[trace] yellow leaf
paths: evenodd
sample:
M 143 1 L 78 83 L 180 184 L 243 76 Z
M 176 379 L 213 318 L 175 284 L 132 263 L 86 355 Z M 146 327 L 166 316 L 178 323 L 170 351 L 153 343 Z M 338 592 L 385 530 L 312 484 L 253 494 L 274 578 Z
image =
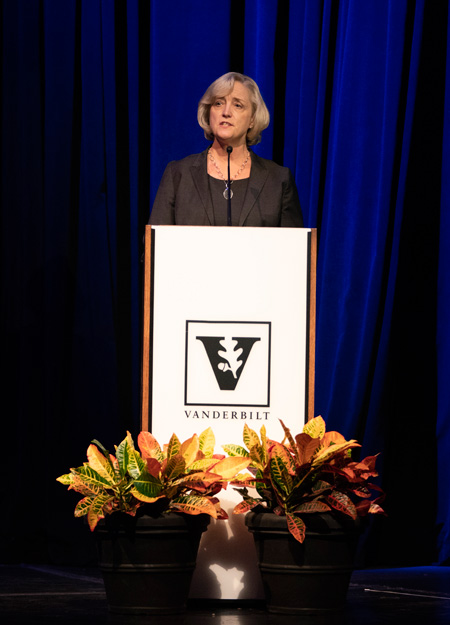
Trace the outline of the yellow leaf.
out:
M 360 444 L 355 440 L 353 439 L 341 444 L 335 444 L 328 447 L 323 448 L 319 448 L 316 454 L 312 463 L 312 466 L 315 467 L 329 460 L 333 457 L 343 452 L 344 450 L 353 448 L 360 447 Z
M 258 436 L 256 432 L 250 428 L 246 423 L 244 426 L 243 438 L 244 442 L 248 449 L 250 451 L 253 446 L 256 445 L 260 445 L 260 441 Z
M 206 498 L 190 496 L 183 496 L 175 499 L 171 502 L 170 508 L 192 515 L 207 514 L 213 518 L 217 518 L 217 510 L 213 503 Z
M 251 461 L 250 458 L 238 457 L 227 457 L 219 462 L 211 468 L 213 472 L 223 477 L 223 479 L 228 480 L 233 478 L 242 470 L 246 469 L 249 465 Z
M 206 457 L 212 457 L 214 453 L 215 445 L 215 436 L 210 426 L 200 434 L 199 441 L 199 447 Z
M 90 467 L 95 471 L 104 479 L 110 484 L 115 484 L 115 475 L 114 470 L 109 461 L 105 457 L 98 449 L 95 445 L 91 444 L 88 448 L 87 453 L 88 462 Z
M 313 438 L 321 438 L 325 435 L 326 427 L 325 422 L 321 416 L 319 416 L 312 419 L 306 423 L 302 431 L 307 434 Z
M 193 436 L 182 443 L 179 453 L 182 455 L 186 463 L 187 469 L 197 459 L 197 455 L 199 450 L 199 439 L 196 433 Z

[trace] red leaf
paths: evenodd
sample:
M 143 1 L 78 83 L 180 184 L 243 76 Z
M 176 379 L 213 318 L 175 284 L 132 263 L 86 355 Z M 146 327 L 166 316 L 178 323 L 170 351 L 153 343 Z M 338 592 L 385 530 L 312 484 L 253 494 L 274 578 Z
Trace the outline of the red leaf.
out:
M 288 530 L 292 535 L 298 542 L 303 543 L 306 533 L 306 527 L 304 523 L 301 518 L 294 515 L 295 514 L 288 513 L 286 514 Z
M 329 504 L 335 509 L 349 516 L 353 519 L 357 519 L 357 511 L 355 506 L 348 496 L 341 492 L 337 491 L 333 491 L 326 499 Z
M 300 505 L 295 508 L 295 513 L 308 513 L 325 512 L 330 511 L 330 506 L 323 502 L 317 501 L 313 501 L 311 502 L 307 502 Z
M 154 477 L 158 478 L 161 470 L 161 464 L 154 458 L 147 457 L 146 459 L 147 469 L 150 475 Z

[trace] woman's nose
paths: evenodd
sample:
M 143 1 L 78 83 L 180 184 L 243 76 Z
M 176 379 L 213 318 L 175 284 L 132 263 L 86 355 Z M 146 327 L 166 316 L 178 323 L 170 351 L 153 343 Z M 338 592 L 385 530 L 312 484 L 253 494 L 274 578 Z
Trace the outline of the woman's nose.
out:
M 228 117 L 231 113 L 231 103 L 229 102 L 225 102 L 223 109 L 223 115 Z

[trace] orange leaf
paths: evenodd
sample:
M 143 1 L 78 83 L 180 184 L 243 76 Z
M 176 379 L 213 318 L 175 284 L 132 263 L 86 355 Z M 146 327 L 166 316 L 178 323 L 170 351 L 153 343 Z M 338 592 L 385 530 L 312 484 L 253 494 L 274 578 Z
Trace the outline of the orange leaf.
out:
M 261 500 L 254 500 L 252 501 L 242 501 L 237 504 L 233 510 L 233 514 L 239 514 L 246 513 L 254 508 L 258 505 L 261 504 Z
M 310 462 L 315 453 L 319 446 L 318 440 L 305 433 L 300 433 L 302 434 L 297 435 L 295 439 L 296 440 L 299 460 L 300 465 Z
M 138 434 L 138 445 L 142 455 L 143 459 L 152 458 L 158 458 L 161 453 L 161 449 L 159 444 L 155 437 L 149 432 L 143 431 Z

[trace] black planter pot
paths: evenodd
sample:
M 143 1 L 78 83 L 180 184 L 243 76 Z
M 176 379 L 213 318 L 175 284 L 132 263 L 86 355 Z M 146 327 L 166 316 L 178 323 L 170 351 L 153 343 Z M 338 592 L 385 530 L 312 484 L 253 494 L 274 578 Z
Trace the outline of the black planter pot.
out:
M 351 575 L 359 533 L 359 524 L 350 519 L 340 522 L 330 514 L 313 514 L 308 519 L 306 539 L 302 544 L 295 540 L 287 528 L 286 517 L 264 512 L 249 512 L 246 516 L 246 525 L 253 534 L 257 551 L 258 562 L 262 577 L 268 612 L 291 614 L 314 614 L 341 610 L 344 606 Z
M 111 612 L 129 614 L 169 614 L 180 613 L 185 610 L 201 535 L 207 528 L 210 518 L 207 514 L 195 516 L 171 513 L 156 517 L 142 516 L 134 518 L 127 515 L 116 513 L 107 518 L 98 525 L 95 531 L 99 557 L 99 566 L 103 576 L 109 609 Z

